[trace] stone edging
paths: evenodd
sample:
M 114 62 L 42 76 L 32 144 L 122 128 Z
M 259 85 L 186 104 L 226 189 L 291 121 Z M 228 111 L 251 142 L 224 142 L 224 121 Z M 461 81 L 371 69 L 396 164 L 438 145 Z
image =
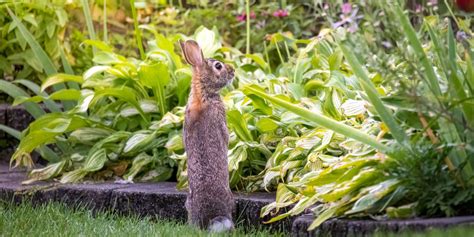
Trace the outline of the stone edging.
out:
M 61 202 L 72 207 L 83 206 L 94 211 L 106 210 L 125 215 L 130 214 L 183 221 L 187 220 L 184 204 L 186 197 L 186 192 L 176 190 L 174 182 L 123 184 L 109 183 L 83 184 L 63 184 L 40 182 L 35 185 L 21 185 L 21 181 L 25 179 L 26 175 L 24 171 L 9 171 L 7 165 L 0 165 L 0 200 L 17 202 L 30 201 L 34 204 L 41 204 L 49 202 Z M 474 216 L 447 218 L 378 221 L 370 220 L 351 220 L 335 219 L 327 221 L 321 225 L 318 229 L 308 232 L 307 229 L 314 219 L 313 215 L 307 214 L 294 218 L 288 218 L 273 224 L 263 224 L 264 220 L 259 217 L 260 209 L 264 206 L 274 201 L 275 193 L 254 193 L 248 194 L 236 193 L 236 212 L 234 218 L 237 225 L 245 227 L 262 228 L 268 228 L 272 230 L 277 230 L 289 233 L 293 236 L 329 236 L 366 235 L 378 230 L 396 232 L 404 230 L 411 230 L 418 231 L 430 228 L 444 228 L 456 225 L 469 225 L 474 226 Z
M 463 216 L 447 218 L 412 219 L 406 220 L 385 220 L 381 221 L 371 220 L 354 220 L 334 219 L 324 222 L 321 226 L 316 229 L 311 231 L 307 231 L 308 228 L 314 220 L 315 217 L 311 214 L 305 214 L 295 219 L 292 226 L 292 235 L 295 236 L 366 236 L 378 231 L 389 232 L 412 231 L 421 231 L 436 228 L 446 228 L 459 225 L 465 225 L 474 227 L 474 216 Z
M 26 179 L 26 174 L 21 171 L 9 171 L 6 165 L 0 165 L 0 201 L 19 203 L 25 201 L 29 201 L 36 205 L 51 202 L 60 202 L 72 207 L 82 206 L 95 211 L 102 211 L 106 210 L 125 215 L 130 214 L 182 221 L 186 220 L 186 211 L 184 205 L 186 197 L 186 192 L 176 190 L 176 183 L 170 182 L 148 183 L 118 184 L 109 182 L 90 184 L 64 184 L 40 182 L 34 185 L 21 185 L 21 181 Z M 268 225 L 263 224 L 266 219 L 260 219 L 259 214 L 262 207 L 274 201 L 275 193 L 253 193 L 249 194 L 235 193 L 236 205 L 234 216 L 235 224 L 246 227 L 267 228 L 274 230 L 286 231 L 291 229 L 292 219 L 288 219 Z

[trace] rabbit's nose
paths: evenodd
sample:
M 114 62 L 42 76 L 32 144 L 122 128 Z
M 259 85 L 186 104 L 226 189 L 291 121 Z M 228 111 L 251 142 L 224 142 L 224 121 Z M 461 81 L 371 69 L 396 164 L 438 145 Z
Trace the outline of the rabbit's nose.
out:
M 232 65 L 226 64 L 226 69 L 231 72 L 234 72 L 235 69 L 234 68 Z

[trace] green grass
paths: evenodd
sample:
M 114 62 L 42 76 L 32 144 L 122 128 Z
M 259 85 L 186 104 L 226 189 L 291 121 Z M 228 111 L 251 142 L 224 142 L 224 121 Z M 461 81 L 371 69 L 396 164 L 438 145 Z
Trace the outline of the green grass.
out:
M 229 235 L 210 235 L 206 232 L 195 229 L 182 223 L 160 220 L 151 220 L 148 218 L 144 218 L 125 216 L 121 216 L 109 213 L 95 213 L 84 208 L 71 209 L 62 204 L 52 203 L 34 207 L 30 204 L 25 203 L 19 205 L 15 205 L 8 203 L 0 202 L 0 236 L 45 236 L 49 237 L 58 236 L 158 236 L 265 236 L 276 235 L 265 231 L 255 230 L 245 232 L 239 229 Z M 280 237 L 284 234 L 276 234 Z
M 0 236 L 39 236 L 37 237 L 45 236 L 49 237 L 60 236 L 169 236 L 281 236 L 285 235 L 281 233 L 274 234 L 264 230 L 243 231 L 241 228 L 229 235 L 210 235 L 206 232 L 195 229 L 182 223 L 162 220 L 151 220 L 148 218 L 141 218 L 134 216 L 122 216 L 109 213 L 101 213 L 95 214 L 91 211 L 84 208 L 71 209 L 62 204 L 52 203 L 34 207 L 28 203 L 24 203 L 19 205 L 15 205 L 8 203 L 0 202 Z M 469 227 L 460 227 L 443 230 L 431 230 L 420 233 L 407 232 L 401 233 L 376 233 L 374 237 L 395 237 L 416 236 L 443 237 L 445 236 L 456 237 L 474 236 L 474 226 Z

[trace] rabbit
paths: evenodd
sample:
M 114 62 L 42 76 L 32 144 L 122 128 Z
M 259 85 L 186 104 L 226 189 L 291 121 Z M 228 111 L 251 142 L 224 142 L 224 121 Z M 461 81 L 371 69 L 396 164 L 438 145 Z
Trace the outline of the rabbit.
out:
M 227 157 L 229 137 L 226 122 L 226 116 L 224 104 L 220 96 L 219 91 L 231 82 L 234 76 L 234 70 L 231 66 L 214 59 L 204 57 L 201 49 L 196 41 L 190 40 L 184 42 L 180 41 L 181 48 L 186 62 L 191 65 L 193 74 L 191 84 L 191 90 L 186 108 L 183 132 L 183 141 L 188 160 L 187 168 L 188 174 L 189 191 L 185 205 L 188 213 L 188 222 L 203 229 L 207 229 L 211 232 L 217 232 L 230 231 L 234 229 L 234 224 L 232 220 L 232 215 L 234 208 L 234 199 L 229 184 L 228 162 Z

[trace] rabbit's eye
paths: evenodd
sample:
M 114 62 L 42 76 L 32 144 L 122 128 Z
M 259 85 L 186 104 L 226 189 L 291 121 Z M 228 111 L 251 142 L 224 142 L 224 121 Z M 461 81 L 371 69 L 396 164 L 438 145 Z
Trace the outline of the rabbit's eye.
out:
M 217 61 L 214 65 L 214 66 L 217 70 L 221 70 L 223 66 L 222 63 L 218 62 Z

